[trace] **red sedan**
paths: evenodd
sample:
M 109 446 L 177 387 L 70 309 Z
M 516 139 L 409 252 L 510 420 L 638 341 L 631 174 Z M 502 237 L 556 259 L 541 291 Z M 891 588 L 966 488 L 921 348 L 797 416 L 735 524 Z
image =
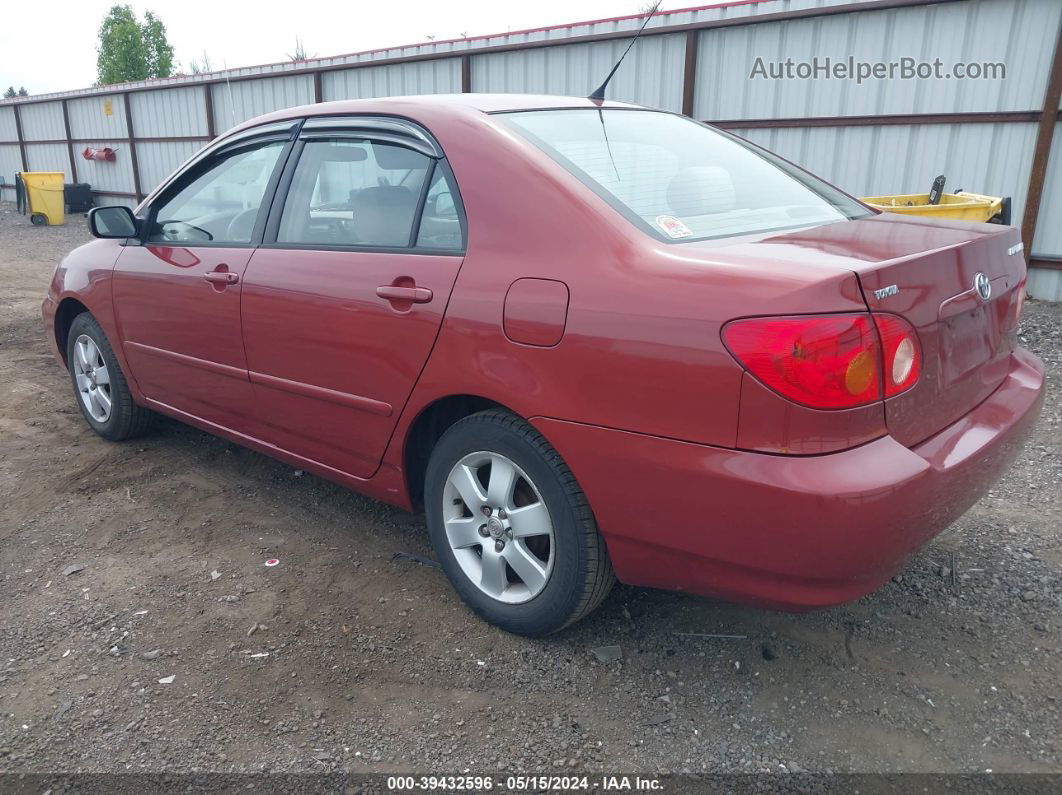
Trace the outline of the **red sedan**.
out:
M 43 307 L 44 321 L 88 425 L 109 440 L 142 434 L 156 411 L 407 509 L 423 508 L 436 554 L 458 593 L 483 618 L 513 632 L 541 636 L 574 622 L 598 606 L 614 581 L 694 592 L 787 609 L 806 609 L 851 601 L 884 583 L 913 551 L 968 509 L 1003 472 L 1035 421 L 1043 394 L 1043 365 L 1016 343 L 1026 269 L 1017 230 L 1006 226 L 928 221 L 878 213 L 806 172 L 746 141 L 680 116 L 617 103 L 553 97 L 462 95 L 341 102 L 288 109 L 247 122 L 208 145 L 132 211 L 99 207 L 89 218 L 96 240 L 72 252 L 59 264 Z

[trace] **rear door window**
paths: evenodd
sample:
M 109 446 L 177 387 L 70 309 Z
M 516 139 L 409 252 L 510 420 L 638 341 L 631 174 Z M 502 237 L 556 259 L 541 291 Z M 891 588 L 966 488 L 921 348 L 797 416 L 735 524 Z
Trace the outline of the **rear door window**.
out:
M 322 247 L 408 248 L 412 245 L 416 218 L 433 160 L 425 155 L 404 147 L 375 141 L 338 138 L 306 141 L 287 192 L 277 234 L 277 243 Z

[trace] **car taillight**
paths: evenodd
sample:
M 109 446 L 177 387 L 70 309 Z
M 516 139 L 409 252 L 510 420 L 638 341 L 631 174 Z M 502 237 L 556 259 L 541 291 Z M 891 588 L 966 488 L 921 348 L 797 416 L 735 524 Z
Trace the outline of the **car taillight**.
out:
M 878 336 L 870 316 L 866 314 L 805 316 L 762 318 L 733 321 L 723 328 L 723 341 L 736 358 L 762 383 L 790 400 L 818 409 L 842 409 L 865 405 L 881 399 L 881 351 Z
M 1017 288 L 1018 295 L 1017 295 L 1015 316 L 1014 321 L 1014 327 L 1017 328 L 1019 326 L 1026 295 L 1026 281 L 1024 278 L 1019 284 Z
M 921 353 L 917 335 L 913 327 L 901 317 L 889 314 L 875 313 L 873 318 L 881 338 L 884 370 L 884 397 L 890 397 L 908 389 L 916 382 L 920 374 L 921 364 Z
M 756 318 L 731 322 L 723 328 L 723 339 L 731 353 L 761 382 L 788 399 L 817 409 L 840 409 L 861 406 L 901 393 L 915 384 L 921 372 L 921 350 L 916 331 L 907 321 L 895 314 L 873 314 Z

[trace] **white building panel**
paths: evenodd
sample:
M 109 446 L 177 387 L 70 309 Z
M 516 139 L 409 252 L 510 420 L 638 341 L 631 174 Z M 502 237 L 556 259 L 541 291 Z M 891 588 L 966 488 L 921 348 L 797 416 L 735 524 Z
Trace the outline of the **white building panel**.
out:
M 322 95 L 324 101 L 375 97 L 449 93 L 461 92 L 460 59 L 456 58 L 443 59 L 351 69 L 324 73 L 322 77 Z
M 989 195 L 1013 197 L 1012 223 L 1020 226 L 1027 190 L 1037 126 L 1031 123 L 999 123 L 993 124 L 933 125 L 757 129 L 732 131 L 792 161 L 856 196 L 929 192 L 935 176 L 943 174 L 947 177 L 945 191 L 965 190 Z
M 15 180 L 15 173 L 22 170 L 20 151 L 18 145 L 4 144 L 0 146 L 0 177 L 5 185 L 13 185 Z M 6 194 L 2 197 L 7 199 L 11 198 L 11 195 Z
M 216 127 L 219 133 L 247 120 L 272 111 L 313 102 L 314 96 L 312 78 L 308 75 L 302 75 L 215 84 L 212 89 Z
M 111 139 L 128 137 L 123 96 L 72 99 L 68 101 L 67 109 L 72 139 L 104 138 Z
M 10 106 L 6 107 L 0 106 L 0 142 L 7 141 L 17 141 L 18 138 L 14 107 Z
M 1062 258 L 1062 122 L 1056 125 L 1049 159 L 1035 237 L 1032 248 L 1033 256 Z
M 148 194 L 180 166 L 206 145 L 206 142 L 182 141 L 168 141 L 164 142 L 145 142 L 137 144 L 137 153 L 140 172 L 141 186 L 144 193 Z
M 74 155 L 76 159 L 79 181 L 89 183 L 93 190 L 127 192 L 132 194 L 135 190 L 129 145 L 123 142 L 109 141 L 73 144 Z M 98 149 L 109 147 L 116 150 L 116 160 L 112 162 L 85 160 L 81 153 L 87 147 Z
M 26 144 L 27 171 L 37 171 L 64 172 L 66 182 L 72 181 L 70 171 L 66 145 L 61 143 L 47 144 L 30 144 Z
M 1041 107 L 1062 8 L 1058 0 L 981 0 L 977 2 L 948 3 L 829 16 L 703 31 L 699 39 L 695 115 L 704 120 L 724 120 L 1037 110 Z M 1006 65 L 1006 77 L 986 80 L 936 78 L 900 80 L 802 79 L 768 79 L 752 75 L 759 56 L 766 63 L 791 59 L 795 64 L 829 57 L 834 63 L 844 61 L 851 55 L 856 61 L 891 62 L 907 57 L 928 62 L 940 57 L 943 73 L 951 73 L 957 62 L 1000 62 Z
M 57 101 L 45 103 L 21 105 L 19 110 L 21 119 L 23 136 L 26 141 L 39 140 L 65 140 L 66 134 L 63 119 L 61 103 Z
M 130 108 L 135 136 L 140 137 L 184 137 L 208 134 L 205 93 L 209 89 L 199 86 L 158 91 L 138 92 L 130 94 Z
M 602 82 L 630 42 L 629 38 L 604 42 L 566 45 L 473 56 L 472 61 L 472 89 L 476 92 L 499 93 L 529 93 L 586 96 Z M 633 48 L 609 85 L 607 95 L 609 99 L 638 103 L 681 112 L 685 41 L 682 33 L 644 38 Z

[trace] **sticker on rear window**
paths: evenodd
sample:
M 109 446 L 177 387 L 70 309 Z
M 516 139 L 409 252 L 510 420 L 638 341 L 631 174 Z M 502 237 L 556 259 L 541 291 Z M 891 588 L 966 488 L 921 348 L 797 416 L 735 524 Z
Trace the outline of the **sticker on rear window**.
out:
M 690 236 L 693 232 L 679 219 L 669 215 L 659 215 L 656 219 L 656 224 L 668 235 L 673 238 L 682 238 Z

